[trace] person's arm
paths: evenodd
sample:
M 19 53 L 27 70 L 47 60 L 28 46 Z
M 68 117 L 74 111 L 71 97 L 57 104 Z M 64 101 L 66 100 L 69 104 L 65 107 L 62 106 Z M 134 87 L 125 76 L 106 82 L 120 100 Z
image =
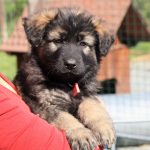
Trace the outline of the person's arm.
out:
M 67 140 L 65 135 L 64 132 L 59 130 L 53 126 L 49 124 L 44 120 L 40 118 L 36 115 L 30 112 L 29 108 L 28 107 L 14 89 L 6 82 L 1 78 L 0 79 L 0 149 L 7 150 L 60 150 L 70 150 L 70 147 Z M 100 150 L 98 147 L 96 150 Z
M 52 150 L 70 150 L 70 148 L 65 135 L 64 133 L 53 126 L 48 124 L 47 122 L 41 119 L 36 115 L 32 114 L 26 105 L 22 100 L 16 93 L 14 89 L 6 82 L 1 78 L 0 81 L 0 134 L 0 149 L 7 150 L 11 149 L 12 150 Z
M 18 93 L 5 81 L 5 80 L 0 77 L 0 84 L 7 88 L 8 89 L 16 94 Z

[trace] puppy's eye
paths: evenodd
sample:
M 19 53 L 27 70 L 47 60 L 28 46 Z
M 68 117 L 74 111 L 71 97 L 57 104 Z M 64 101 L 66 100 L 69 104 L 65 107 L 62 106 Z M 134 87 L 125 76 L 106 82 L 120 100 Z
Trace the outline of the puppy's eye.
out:
M 78 35 L 77 40 L 78 41 L 82 41 L 83 39 L 83 35 Z
M 59 44 L 63 44 L 66 43 L 66 35 L 64 34 L 62 34 L 60 39 L 55 39 L 54 42 Z
M 61 39 L 64 41 L 66 41 L 67 35 L 64 33 L 61 34 Z
M 62 39 L 54 39 L 52 40 L 47 40 L 48 43 L 52 43 L 51 42 L 58 44 L 56 43 L 60 44 L 64 42 L 63 41 Z
M 63 40 L 61 39 L 55 39 L 54 42 L 60 44 L 58 43 L 63 43 Z
M 81 44 L 79 45 L 84 46 L 88 46 L 88 43 L 87 43 L 83 41 L 79 43 Z

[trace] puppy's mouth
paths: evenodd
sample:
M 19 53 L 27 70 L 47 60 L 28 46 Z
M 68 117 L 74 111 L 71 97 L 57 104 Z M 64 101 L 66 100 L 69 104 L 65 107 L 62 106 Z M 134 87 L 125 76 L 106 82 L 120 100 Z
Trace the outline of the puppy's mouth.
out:
M 63 79 L 65 79 L 63 80 L 71 83 L 72 82 L 73 83 L 77 82 L 82 78 L 83 74 L 84 73 L 78 73 L 70 71 L 66 72 L 65 72 L 60 75 L 62 78 Z
M 79 80 L 83 77 L 84 73 L 80 73 L 69 71 L 65 71 L 63 72 L 59 73 L 61 72 L 57 73 L 56 73 L 51 76 L 53 79 L 58 81 L 62 83 L 63 82 L 64 83 L 68 83 L 73 84 L 74 83 L 78 83 Z

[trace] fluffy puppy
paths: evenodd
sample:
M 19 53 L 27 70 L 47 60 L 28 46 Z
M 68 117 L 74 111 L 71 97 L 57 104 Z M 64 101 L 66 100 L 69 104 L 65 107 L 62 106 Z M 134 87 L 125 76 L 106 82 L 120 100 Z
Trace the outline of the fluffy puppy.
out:
M 97 146 L 103 144 L 108 144 L 109 146 L 115 141 L 115 131 L 110 118 L 102 102 L 96 98 L 97 86 L 96 76 L 101 57 L 105 56 L 113 42 L 114 38 L 105 30 L 100 21 L 89 14 L 80 10 L 71 8 L 58 9 L 46 10 L 24 19 L 24 26 L 28 41 L 31 45 L 31 51 L 28 55 L 26 60 L 23 63 L 16 77 L 15 82 L 24 100 L 35 114 L 39 114 L 42 118 L 46 119 L 49 123 L 53 124 L 60 129 L 64 129 L 72 150 L 92 150 Z

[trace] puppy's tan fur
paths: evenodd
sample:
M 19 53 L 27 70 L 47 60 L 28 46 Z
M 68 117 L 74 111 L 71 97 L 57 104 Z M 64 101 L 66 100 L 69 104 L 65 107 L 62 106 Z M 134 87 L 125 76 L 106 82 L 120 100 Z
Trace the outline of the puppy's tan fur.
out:
M 30 107 L 34 113 L 38 114 L 43 118 L 60 129 L 64 130 L 70 143 L 72 150 L 92 150 L 97 146 L 101 144 L 108 144 L 109 146 L 115 141 L 115 132 L 110 118 L 102 102 L 101 102 L 95 97 L 97 89 L 96 75 L 98 66 L 100 62 L 101 57 L 106 55 L 113 41 L 112 37 L 104 28 L 101 23 L 101 21 L 96 18 L 77 9 L 58 9 L 54 10 L 49 10 L 43 11 L 28 18 L 24 19 L 24 26 L 27 37 L 31 45 L 32 51 L 28 59 L 24 64 L 17 76 L 15 82 L 26 102 Z M 81 92 L 75 96 L 72 93 L 72 89 L 75 83 L 78 83 Z M 76 66 L 71 69 L 69 69 L 65 61 L 71 58 L 73 58 Z M 67 84 L 71 82 L 71 87 Z M 62 36 L 63 32 L 67 35 Z
M 109 124 L 111 124 L 112 123 L 106 110 L 105 106 L 103 102 L 98 100 L 96 97 L 90 97 L 92 98 L 87 97 L 89 98 L 85 98 L 83 102 L 80 105 L 78 111 L 78 115 L 82 123 L 94 132 L 94 135 L 96 135 L 97 139 L 102 140 L 102 139 L 104 140 L 100 142 L 107 144 L 106 143 L 108 144 L 109 148 L 110 147 L 114 141 L 113 138 L 113 134 L 115 134 L 111 131 L 115 129 L 110 129 Z M 113 142 L 111 143 L 107 143 L 108 141 L 107 142 L 108 135 L 109 137 L 109 141 Z M 102 135 L 100 134 L 103 133 Z M 109 135 L 108 134 L 109 132 Z M 104 137 L 101 137 L 102 136 Z

